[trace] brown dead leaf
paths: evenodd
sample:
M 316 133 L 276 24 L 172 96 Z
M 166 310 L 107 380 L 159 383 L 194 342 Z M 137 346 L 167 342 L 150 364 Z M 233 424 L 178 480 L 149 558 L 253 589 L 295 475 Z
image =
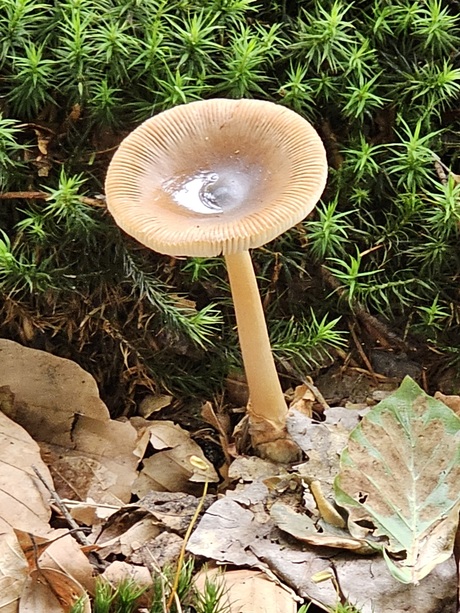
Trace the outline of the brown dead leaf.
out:
M 81 547 L 72 535 L 66 530 L 56 530 L 54 534 L 59 533 L 60 538 L 56 538 L 51 541 L 49 545 L 39 558 L 39 564 L 41 568 L 53 569 L 60 570 L 83 586 L 87 592 L 94 594 L 94 583 L 93 568 L 86 555 L 82 552 Z
M 94 538 L 97 545 L 102 548 L 107 544 L 118 542 L 119 538 L 138 522 L 142 520 L 147 515 L 144 510 L 133 504 L 129 504 L 121 508 L 109 518 L 107 522 L 101 527 L 97 527 L 94 533 Z
M 33 471 L 32 466 L 36 466 L 47 482 L 51 485 L 52 480 L 48 470 L 41 458 L 38 446 L 24 429 L 7 417 L 4 413 L 0 412 L 0 479 L 2 485 L 0 489 L 0 526 L 5 532 L 14 527 L 42 534 L 46 534 L 50 529 L 48 524 L 51 513 L 48 501 L 48 493 Z M 14 396 L 3 387 L 0 400 L 1 411 L 10 409 L 14 410 Z
M 71 484 L 71 490 L 65 489 L 65 498 L 77 495 L 80 500 L 91 498 L 99 503 L 114 504 L 128 501 L 131 496 L 131 487 L 137 473 L 136 469 L 138 460 L 133 453 L 137 438 L 135 430 L 130 423 L 111 420 L 100 420 L 85 416 L 76 416 L 72 432 L 75 449 L 64 449 L 60 446 L 51 444 L 41 445 L 53 458 L 51 468 L 58 492 L 63 493 L 64 484 Z
M 195 586 L 199 592 L 203 592 L 207 581 L 211 581 L 218 586 L 223 586 L 224 594 L 221 603 L 228 613 L 284 613 L 296 613 L 297 605 L 291 591 L 269 579 L 264 573 L 247 569 L 222 572 L 216 569 L 201 572 L 195 579 Z
M 160 411 L 164 408 L 168 407 L 171 403 L 174 397 L 170 395 L 160 394 L 154 395 L 149 395 L 144 398 L 140 403 L 138 411 L 139 415 L 147 419 L 153 414 Z
M 150 589 L 152 586 L 152 576 L 149 570 L 144 567 L 131 565 L 125 562 L 115 561 L 109 565 L 102 575 L 102 578 L 109 582 L 113 586 L 117 586 L 128 579 L 134 582 L 141 588 L 145 588 L 146 592 L 142 595 L 137 603 L 141 607 L 149 607 L 151 600 Z
M 129 559 L 133 554 L 145 544 L 150 542 L 160 534 L 161 528 L 153 521 L 151 517 L 144 517 L 117 537 L 103 543 L 98 551 L 100 557 L 105 558 L 112 554 L 116 555 L 120 554 Z
M 9 386 L 16 400 L 15 406 L 8 416 L 26 429 L 29 433 L 33 433 L 34 440 L 47 442 L 72 448 L 72 425 L 76 416 L 87 415 L 95 420 L 108 421 L 109 411 L 100 399 L 96 383 L 93 377 L 72 361 L 54 356 L 46 352 L 24 347 L 10 340 L 0 339 L 0 357 L 2 364 L 0 375 L 0 386 Z
M 47 538 L 24 531 L 16 529 L 15 528 L 14 533 L 20 548 L 27 562 L 29 570 L 30 571 L 36 570 L 38 566 L 38 560 L 42 553 L 57 539 L 62 538 L 62 535 L 56 535 L 51 538 Z
M 82 599 L 83 605 L 82 613 L 91 613 L 91 608 L 89 598 L 82 586 L 76 581 L 60 571 L 53 569 L 42 568 L 31 572 L 22 590 L 19 606 L 19 613 L 62 613 L 69 610 L 73 606 L 77 600 Z
M 16 537 L 11 531 L 0 535 L 0 613 L 17 613 L 18 606 L 18 602 L 28 571 L 28 564 L 22 552 Z
M 218 482 L 218 477 L 213 467 L 206 459 L 200 447 L 190 438 L 190 434 L 172 421 L 148 422 L 144 420 L 144 430 L 136 449 L 137 454 L 142 457 L 148 442 L 158 451 L 152 456 L 143 460 L 143 467 L 133 487 L 133 492 L 141 497 L 151 490 L 176 492 L 183 491 L 190 491 L 190 482 Z M 206 471 L 194 466 L 189 462 L 192 456 L 198 456 L 207 466 Z M 139 428 L 140 417 L 134 421 Z
M 48 155 L 48 146 L 54 135 L 47 132 L 43 132 L 43 131 L 38 129 L 34 129 L 37 139 L 37 146 L 41 155 L 46 156 Z
M 15 396 L 14 406 L 8 408 L 8 416 L 25 428 L 30 435 L 41 444 L 43 452 L 53 470 L 55 488 L 62 498 L 79 498 L 84 501 L 88 496 L 101 503 L 116 503 L 129 501 L 131 494 L 131 486 L 135 479 L 138 459 L 133 452 L 136 442 L 136 432 L 129 422 L 111 421 L 107 407 L 100 399 L 95 379 L 73 362 L 44 352 L 27 348 L 8 340 L 0 339 L 0 356 L 2 367 L 0 374 L 0 385 L 8 385 Z M 25 527 L 33 532 L 40 532 L 30 527 Z
M 206 422 L 216 429 L 218 432 L 224 439 L 227 438 L 231 431 L 231 423 L 229 413 L 221 411 L 217 412 L 214 409 L 214 408 L 210 402 L 203 403 L 201 410 L 201 416 L 205 422 Z
M 316 401 L 315 395 L 307 385 L 303 384 L 296 387 L 294 391 L 294 396 L 288 408 L 298 411 L 311 419 L 313 412 L 313 406 Z

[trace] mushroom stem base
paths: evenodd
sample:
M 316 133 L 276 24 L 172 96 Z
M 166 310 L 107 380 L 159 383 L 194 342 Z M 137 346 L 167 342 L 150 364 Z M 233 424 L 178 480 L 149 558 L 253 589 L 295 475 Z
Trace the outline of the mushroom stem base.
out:
M 249 431 L 251 438 L 251 444 L 256 454 L 260 457 L 274 462 L 287 464 L 301 460 L 302 452 L 298 446 L 290 437 L 287 431 L 286 427 L 255 415 L 251 411 L 251 407 L 249 403 L 248 407 Z

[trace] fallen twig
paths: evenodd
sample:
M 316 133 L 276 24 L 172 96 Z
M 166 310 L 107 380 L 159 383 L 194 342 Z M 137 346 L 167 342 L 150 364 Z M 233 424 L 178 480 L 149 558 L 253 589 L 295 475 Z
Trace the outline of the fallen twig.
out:
M 64 505 L 56 491 L 47 483 L 36 467 L 32 465 L 32 469 L 49 493 L 56 505 L 63 515 L 79 543 L 84 546 L 88 546 L 91 545 L 86 536 L 77 523 L 72 517 L 65 505 Z
M 8 192 L 0 193 L 0 200 L 17 199 L 31 199 L 46 200 L 50 198 L 50 194 L 46 192 L 40 191 L 18 191 L 16 192 Z M 106 207 L 105 201 L 105 197 L 97 198 L 93 198 L 82 196 L 80 196 L 79 199 L 82 203 L 91 206 L 99 207 L 104 208 Z

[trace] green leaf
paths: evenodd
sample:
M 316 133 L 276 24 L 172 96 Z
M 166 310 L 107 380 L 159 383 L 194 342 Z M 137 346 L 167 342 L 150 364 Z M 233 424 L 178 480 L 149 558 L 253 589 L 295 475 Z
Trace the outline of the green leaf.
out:
M 384 555 L 392 576 L 404 583 L 417 583 L 437 565 L 452 555 L 460 505 L 460 420 L 454 412 L 441 402 L 428 396 L 410 377 L 406 377 L 397 391 L 374 407 L 351 433 L 348 445 L 341 457 L 341 470 L 335 481 L 336 501 L 349 511 L 348 527 L 353 537 L 362 538 L 364 527 L 375 526 L 371 538 L 380 538 L 384 546 Z

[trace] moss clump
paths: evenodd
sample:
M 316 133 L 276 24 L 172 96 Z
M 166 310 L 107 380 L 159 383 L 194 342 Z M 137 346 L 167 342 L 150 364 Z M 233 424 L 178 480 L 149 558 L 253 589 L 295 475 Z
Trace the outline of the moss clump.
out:
M 173 0 L 4 0 L 0 7 L 0 250 L 1 334 L 75 359 L 97 376 L 107 402 L 118 410 L 139 391 L 159 385 L 183 394 L 209 395 L 219 388 L 230 363 L 238 362 L 231 311 L 227 309 L 228 290 L 219 260 L 173 260 L 147 253 L 120 235 L 103 207 L 103 179 L 111 154 L 126 133 L 149 116 L 177 104 L 208 97 L 258 97 L 291 107 L 314 123 L 327 145 L 331 170 L 328 188 L 317 211 L 302 224 L 255 255 L 279 362 L 304 371 L 342 341 L 337 320 L 364 311 L 381 316 L 401 337 L 409 335 L 432 342 L 455 361 L 460 333 L 457 289 L 459 206 L 458 166 L 460 69 L 459 61 L 460 25 L 456 2 L 444 0 L 376 0 L 364 4 L 339 1 Z

